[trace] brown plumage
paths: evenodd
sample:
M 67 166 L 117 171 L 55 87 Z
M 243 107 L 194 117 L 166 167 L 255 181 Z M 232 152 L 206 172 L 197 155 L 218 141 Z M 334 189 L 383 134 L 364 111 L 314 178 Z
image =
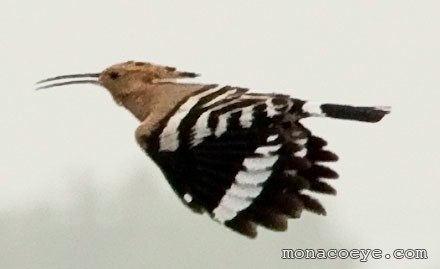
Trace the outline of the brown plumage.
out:
M 198 213 L 207 212 L 211 217 L 243 235 L 255 238 L 257 224 L 276 231 L 287 230 L 287 218 L 299 218 L 303 209 L 319 214 L 326 214 L 323 207 L 317 200 L 302 192 L 306 190 L 334 195 L 336 190 L 327 183 L 327 179 L 337 178 L 337 173 L 322 163 L 337 161 L 337 156 L 324 148 L 327 142 L 316 136 L 299 122 L 306 117 L 315 116 L 372 122 L 380 121 L 390 110 L 386 107 L 358 107 L 305 101 L 278 94 L 252 94 L 243 88 L 226 86 L 183 83 L 176 80 L 197 77 L 196 73 L 180 71 L 172 67 L 130 61 L 112 66 L 99 73 L 94 73 L 60 76 L 40 81 L 38 89 L 81 83 L 89 83 L 101 85 L 109 91 L 116 102 L 129 110 L 142 123 L 136 130 L 136 138 L 139 144 L 161 169 L 172 187 L 183 203 Z

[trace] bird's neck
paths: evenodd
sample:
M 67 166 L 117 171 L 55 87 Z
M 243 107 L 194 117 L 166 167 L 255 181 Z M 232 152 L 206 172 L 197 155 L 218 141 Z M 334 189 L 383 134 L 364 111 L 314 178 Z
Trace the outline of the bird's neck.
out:
M 134 88 L 130 91 L 116 96 L 113 96 L 116 102 L 129 110 L 139 121 L 143 122 L 148 118 L 152 118 L 154 123 L 155 123 L 166 117 L 181 101 L 191 95 L 196 91 L 200 89 L 204 85 L 194 84 L 162 83 L 157 83 L 155 84 L 146 84 L 140 87 Z
M 119 94 L 113 96 L 117 104 L 123 106 L 131 112 L 139 121 L 143 121 L 151 112 L 151 99 L 148 93 L 144 91 L 133 91 L 126 94 Z

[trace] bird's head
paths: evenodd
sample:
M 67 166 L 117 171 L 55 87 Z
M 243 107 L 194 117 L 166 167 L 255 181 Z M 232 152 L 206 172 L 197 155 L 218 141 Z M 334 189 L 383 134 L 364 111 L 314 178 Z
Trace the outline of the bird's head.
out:
M 191 72 L 181 72 L 172 67 L 157 65 L 145 62 L 128 61 L 123 63 L 116 64 L 109 67 L 99 73 L 89 73 L 66 75 L 58 76 L 42 80 L 36 83 L 38 84 L 37 90 L 73 84 L 93 84 L 100 85 L 109 90 L 111 94 L 115 97 L 128 94 L 146 84 L 171 81 L 181 78 L 193 78 L 199 75 Z

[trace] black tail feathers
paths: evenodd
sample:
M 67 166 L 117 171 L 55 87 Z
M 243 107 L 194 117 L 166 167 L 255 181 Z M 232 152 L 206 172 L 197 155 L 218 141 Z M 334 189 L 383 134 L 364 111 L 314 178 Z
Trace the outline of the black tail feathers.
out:
M 377 122 L 381 120 L 386 114 L 390 113 L 390 107 L 383 107 L 379 106 L 375 107 L 370 107 L 354 106 L 333 104 L 312 102 L 304 102 L 302 106 L 303 112 L 308 116 L 317 116 L 326 117 L 349 120 L 353 120 L 367 122 Z
M 328 117 L 335 118 L 350 120 L 354 120 L 368 122 L 377 122 L 381 120 L 386 114 L 390 113 L 390 107 L 358 107 L 345 105 L 329 104 L 322 104 L 321 107 L 322 112 Z

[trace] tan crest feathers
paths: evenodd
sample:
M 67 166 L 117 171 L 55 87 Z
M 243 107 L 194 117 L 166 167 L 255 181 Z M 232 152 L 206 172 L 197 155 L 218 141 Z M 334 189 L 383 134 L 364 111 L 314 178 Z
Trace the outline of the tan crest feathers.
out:
M 155 82 L 159 82 L 172 80 L 182 78 L 194 78 L 200 75 L 199 74 L 192 72 L 179 71 L 174 67 L 158 65 L 151 63 L 145 62 L 130 61 L 126 62 L 113 65 L 106 70 L 117 70 L 124 71 L 128 73 L 142 73 L 144 81 L 155 83 Z

